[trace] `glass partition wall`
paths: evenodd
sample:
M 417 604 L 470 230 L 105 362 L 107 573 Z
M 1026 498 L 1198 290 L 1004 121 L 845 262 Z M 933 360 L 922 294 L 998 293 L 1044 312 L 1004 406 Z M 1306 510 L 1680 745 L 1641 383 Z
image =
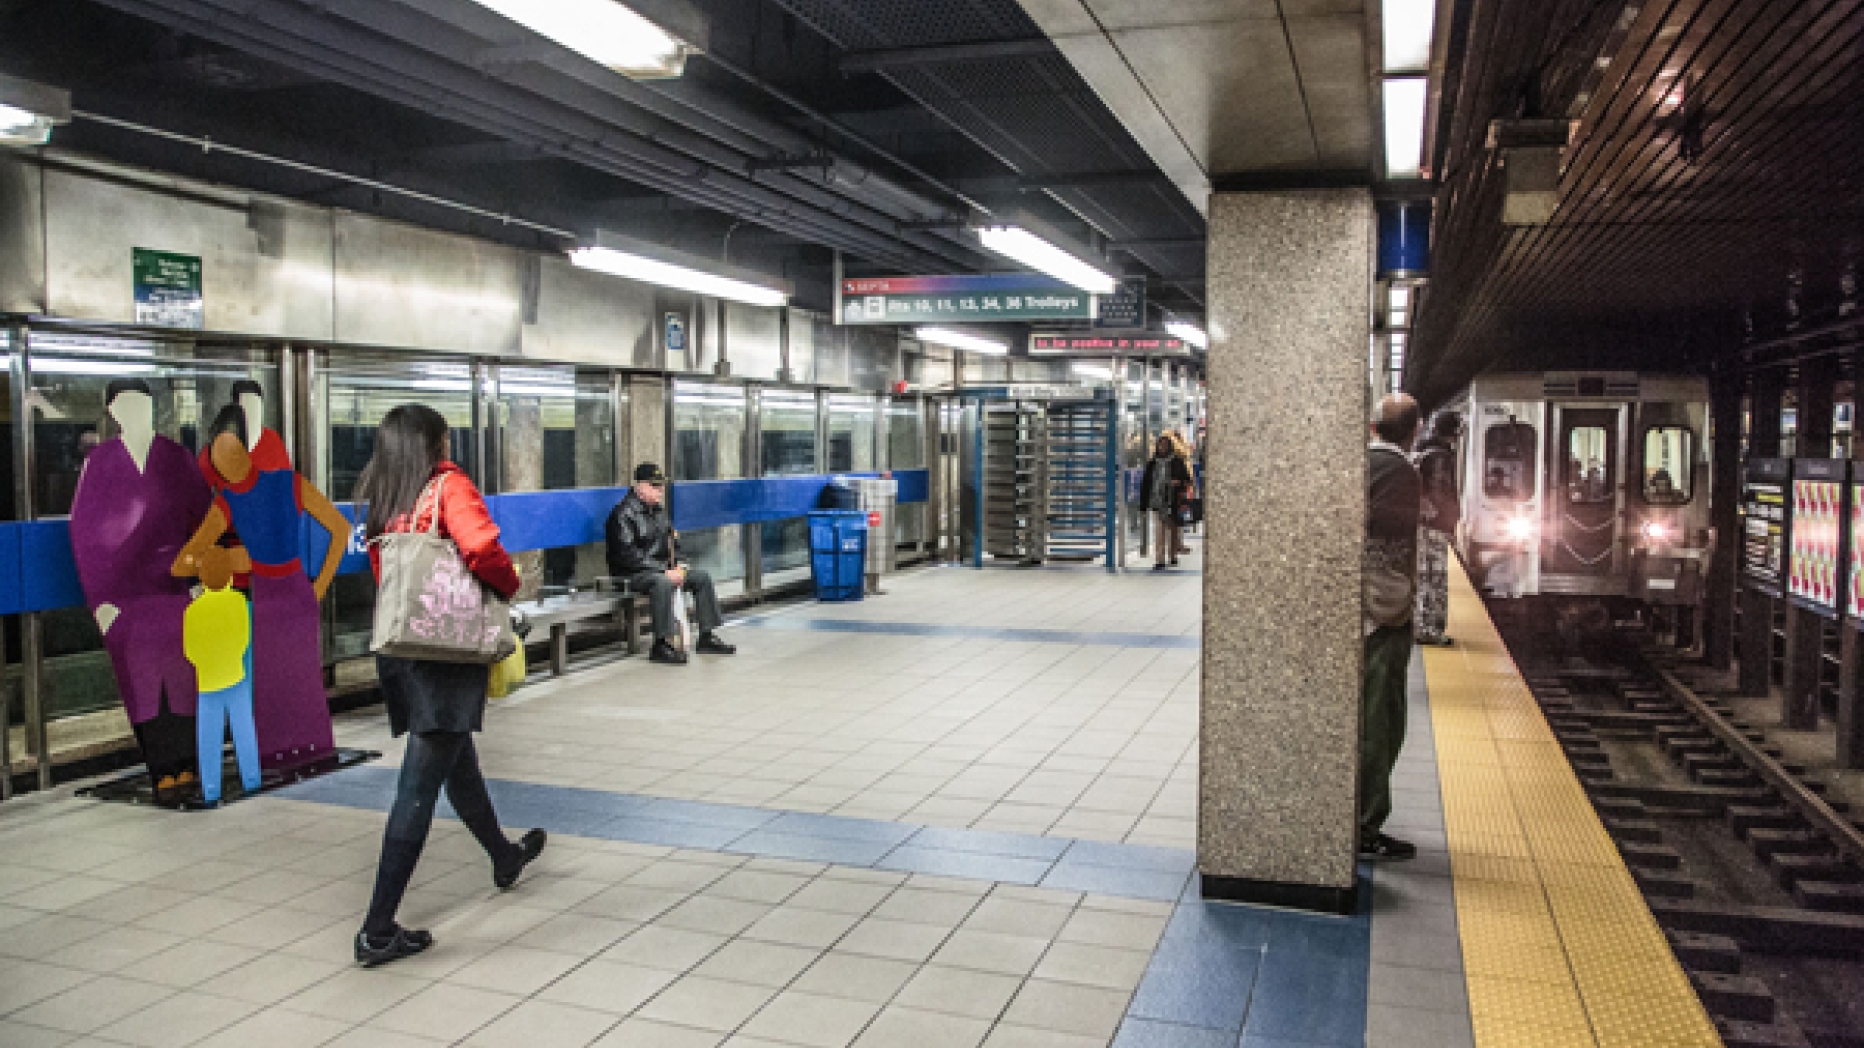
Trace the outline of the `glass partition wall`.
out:
M 890 399 L 886 406 L 886 469 L 895 471 L 927 468 L 926 456 L 925 401 L 916 397 Z M 926 539 L 925 524 L 927 509 L 924 503 L 896 505 L 895 542 L 901 545 L 922 543 Z
M 582 371 L 570 366 L 514 366 L 501 364 L 485 368 L 487 462 L 497 465 L 493 491 L 506 493 L 617 486 L 616 443 L 616 383 L 612 371 Z M 583 546 L 517 554 L 516 559 L 525 582 L 520 600 L 592 587 L 596 578 L 607 574 L 605 544 L 594 543 Z
M 744 450 L 748 416 L 747 388 L 739 385 L 680 380 L 673 384 L 671 479 L 676 485 L 682 481 L 724 480 L 744 478 Z M 683 558 L 713 575 L 720 598 L 742 595 L 746 564 L 739 524 L 682 532 L 679 537 Z
M 819 399 L 816 391 L 763 387 L 758 390 L 757 443 L 760 449 L 761 477 L 819 474 Z M 810 575 L 808 519 L 799 517 L 758 524 L 760 586 L 767 588 L 803 580 Z

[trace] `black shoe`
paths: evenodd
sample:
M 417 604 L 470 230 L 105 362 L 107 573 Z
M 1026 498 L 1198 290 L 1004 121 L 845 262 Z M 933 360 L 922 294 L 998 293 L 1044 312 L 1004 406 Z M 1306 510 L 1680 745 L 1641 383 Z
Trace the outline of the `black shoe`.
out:
M 1175 567 L 1179 566 L 1179 560 L 1175 557 L 1169 561 L 1170 567 Z
M 1406 860 L 1414 858 L 1418 852 L 1415 844 L 1380 833 L 1371 841 L 1362 843 L 1359 849 L 1359 855 L 1370 858 L 1397 860 Z
M 683 665 L 687 663 L 688 657 L 683 651 L 673 645 L 670 641 L 658 639 L 654 642 L 649 657 L 651 662 L 675 665 Z
M 708 631 L 701 635 L 695 645 L 695 651 L 700 654 L 729 655 L 735 654 L 737 650 L 735 646 L 724 641 L 713 632 Z
M 528 864 L 535 860 L 544 848 L 547 840 L 547 832 L 539 827 L 524 834 L 517 846 L 516 862 L 505 868 L 494 868 L 494 885 L 501 890 L 507 890 L 517 882 L 522 871 Z
M 377 939 L 362 931 L 357 932 L 354 947 L 355 960 L 366 968 L 372 968 L 423 952 L 433 945 L 434 940 L 430 932 L 397 927 L 393 934 L 384 939 Z
M 1167 570 L 1167 565 L 1163 563 L 1155 563 L 1152 569 L 1154 571 L 1162 571 Z

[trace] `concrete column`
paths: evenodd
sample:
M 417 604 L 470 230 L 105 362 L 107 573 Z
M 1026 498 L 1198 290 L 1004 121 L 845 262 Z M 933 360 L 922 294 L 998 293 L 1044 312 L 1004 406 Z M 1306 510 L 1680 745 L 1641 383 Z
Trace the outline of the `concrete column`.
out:
M 1199 864 L 1205 896 L 1348 912 L 1354 903 L 1361 633 L 1360 582 L 1368 411 L 1365 376 L 1374 217 L 1370 194 L 1364 188 L 1219 194 L 1212 199 L 1209 227 L 1209 431 L 1201 716 Z
M 633 461 L 627 465 L 619 483 L 631 483 L 633 466 L 643 462 L 652 462 L 661 466 L 670 476 L 673 470 L 667 447 L 668 417 L 671 395 L 668 380 L 659 375 L 632 375 L 629 394 L 629 440 Z

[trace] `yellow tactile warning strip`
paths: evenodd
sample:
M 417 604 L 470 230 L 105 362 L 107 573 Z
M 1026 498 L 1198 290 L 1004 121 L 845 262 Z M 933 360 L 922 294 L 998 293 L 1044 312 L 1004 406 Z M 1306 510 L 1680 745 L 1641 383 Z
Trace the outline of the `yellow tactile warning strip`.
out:
M 1451 616 L 1456 647 L 1424 649 L 1448 845 L 1455 877 L 1456 904 L 1476 1048 L 1709 1048 L 1722 1043 L 1674 956 L 1465 574 L 1451 564 Z

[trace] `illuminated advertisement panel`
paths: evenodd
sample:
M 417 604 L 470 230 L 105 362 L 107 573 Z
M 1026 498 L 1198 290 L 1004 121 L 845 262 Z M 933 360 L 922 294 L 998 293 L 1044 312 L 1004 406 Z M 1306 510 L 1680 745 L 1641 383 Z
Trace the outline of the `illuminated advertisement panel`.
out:
M 1790 462 L 1783 459 L 1751 459 L 1746 464 L 1742 488 L 1740 564 L 1743 581 L 1751 587 L 1780 596 L 1785 572 L 1785 540 L 1787 520 L 1787 490 Z
M 1789 535 L 1790 559 L 1787 594 L 1800 604 L 1822 612 L 1835 613 L 1838 606 L 1846 515 L 1846 464 L 1840 460 L 1798 460 L 1794 465 Z
M 1856 622 L 1864 626 L 1864 557 L 1859 556 L 1864 543 L 1864 484 L 1853 483 L 1849 510 L 1850 526 L 1848 566 L 1849 581 L 1847 591 L 1848 614 Z

